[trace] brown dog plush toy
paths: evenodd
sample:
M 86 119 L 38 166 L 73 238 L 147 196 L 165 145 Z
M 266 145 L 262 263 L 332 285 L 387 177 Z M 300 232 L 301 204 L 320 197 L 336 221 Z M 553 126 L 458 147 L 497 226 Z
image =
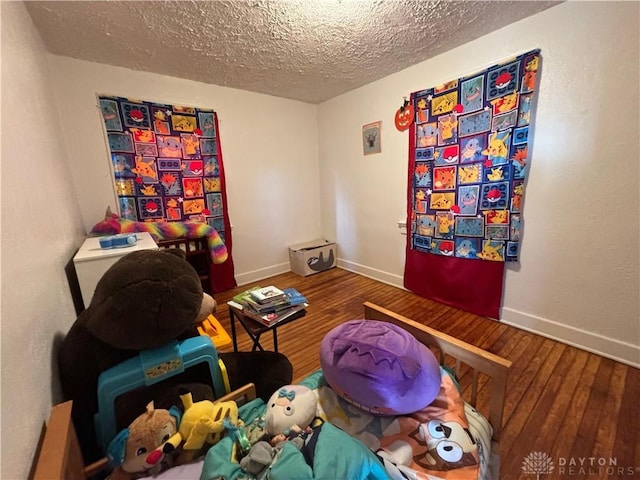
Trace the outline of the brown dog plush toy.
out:
M 66 400 L 73 400 L 73 418 L 85 462 L 93 462 L 104 456 L 104 450 L 98 446 L 94 424 L 94 416 L 98 410 L 97 388 L 99 375 L 106 370 L 139 354 L 141 350 L 161 347 L 174 340 L 179 340 L 198 335 L 195 325 L 209 314 L 215 306 L 213 299 L 204 293 L 198 274 L 185 258 L 185 253 L 179 249 L 134 251 L 124 256 L 108 269 L 98 283 L 90 304 L 78 317 L 63 341 L 59 351 L 58 364 L 63 393 Z M 180 405 L 179 387 L 186 388 L 198 398 L 215 400 L 210 383 L 194 368 L 190 374 L 179 375 L 118 397 L 115 407 L 117 431 L 124 428 L 134 420 L 150 401 L 154 401 L 157 408 L 167 409 L 174 405 Z M 255 383 L 257 394 L 265 399 L 280 385 L 290 383 L 293 369 L 285 355 L 274 352 L 239 352 L 235 353 L 219 353 L 219 357 L 225 364 L 232 390 L 250 382 Z
M 162 450 L 168 439 L 177 433 L 181 419 L 181 413 L 175 406 L 168 409 L 154 409 L 154 403 L 150 402 L 146 408 L 146 412 L 139 416 L 126 428 L 120 431 L 110 443 L 107 450 L 107 454 L 110 465 L 117 468 L 130 475 L 125 477 L 133 478 L 139 474 L 158 475 L 165 465 L 170 468 L 172 458 Z

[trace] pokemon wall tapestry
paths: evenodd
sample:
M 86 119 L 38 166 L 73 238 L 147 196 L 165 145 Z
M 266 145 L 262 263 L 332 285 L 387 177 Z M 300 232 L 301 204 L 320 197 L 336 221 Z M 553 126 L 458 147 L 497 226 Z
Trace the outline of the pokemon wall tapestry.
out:
M 111 96 L 99 96 L 100 107 L 105 126 L 120 217 L 139 222 L 175 222 L 196 221 L 205 223 L 217 230 L 227 249 L 228 257 L 225 262 L 212 266 L 215 291 L 235 287 L 231 249 L 231 233 L 227 210 L 226 190 L 217 115 L 213 110 L 143 101 Z
M 415 121 L 410 131 L 408 214 L 411 232 L 408 236 L 404 286 L 419 293 L 425 290 L 424 283 L 440 283 L 428 287 L 429 297 L 481 314 L 497 318 L 501 298 L 504 261 L 517 261 L 521 236 L 521 211 L 528 166 L 532 107 L 535 103 L 537 73 L 540 61 L 540 50 L 534 50 L 479 72 L 412 94 L 411 100 L 415 113 Z M 427 269 L 429 280 L 422 280 Z

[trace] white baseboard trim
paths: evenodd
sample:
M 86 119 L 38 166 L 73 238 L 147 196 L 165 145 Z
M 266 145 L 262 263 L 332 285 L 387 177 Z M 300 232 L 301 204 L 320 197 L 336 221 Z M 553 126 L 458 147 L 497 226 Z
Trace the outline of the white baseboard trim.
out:
M 291 271 L 289 262 L 284 263 L 256 270 L 235 275 L 236 283 L 240 286 L 259 281 L 266 278 Z
M 337 264 L 338 267 L 361 275 L 392 286 L 404 289 L 404 277 L 402 276 L 392 274 L 356 263 L 338 259 Z
M 572 326 L 562 324 L 543 318 L 509 308 L 503 307 L 501 311 L 501 322 L 526 331 L 540 335 L 614 360 L 640 369 L 640 346 L 632 344 L 598 334 L 582 330 Z

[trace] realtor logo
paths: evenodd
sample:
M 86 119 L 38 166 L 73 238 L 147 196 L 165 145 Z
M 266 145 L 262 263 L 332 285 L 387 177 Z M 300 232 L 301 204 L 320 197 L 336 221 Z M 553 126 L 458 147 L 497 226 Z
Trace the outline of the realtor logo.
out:
M 523 459 L 522 469 L 525 474 L 535 474 L 537 480 L 539 480 L 541 474 L 549 474 L 553 472 L 554 468 L 554 464 L 550 456 L 545 452 L 531 452 Z

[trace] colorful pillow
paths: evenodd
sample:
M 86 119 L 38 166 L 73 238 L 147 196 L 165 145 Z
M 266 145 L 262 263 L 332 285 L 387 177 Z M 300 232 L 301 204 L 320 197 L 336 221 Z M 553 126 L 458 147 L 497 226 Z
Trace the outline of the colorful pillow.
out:
M 335 327 L 323 339 L 320 349 L 320 361 L 324 376 L 329 385 L 344 399 L 364 410 L 380 415 L 400 415 L 415 412 L 424 408 L 432 402 L 438 393 L 441 381 L 439 364 L 432 352 L 407 331 L 391 323 L 369 320 L 354 320 Z

